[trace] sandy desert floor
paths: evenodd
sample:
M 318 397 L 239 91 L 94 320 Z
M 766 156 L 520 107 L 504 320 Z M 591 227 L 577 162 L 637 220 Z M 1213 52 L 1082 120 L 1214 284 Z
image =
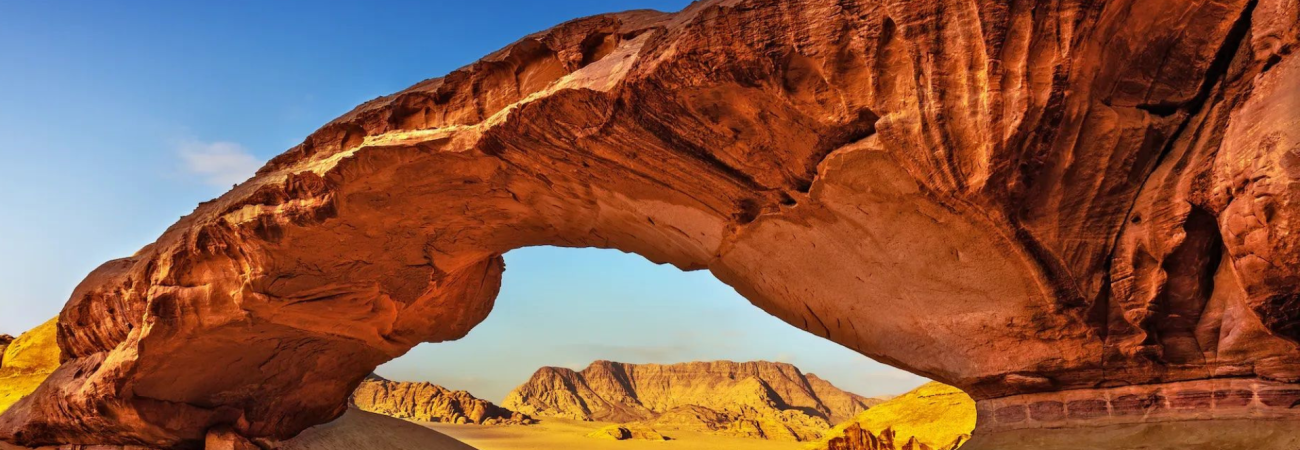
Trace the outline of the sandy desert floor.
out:
M 551 449 L 594 450 L 751 450 L 800 450 L 806 444 L 797 442 L 780 442 L 755 439 L 734 438 L 698 433 L 659 430 L 674 440 L 667 441 L 618 441 L 589 438 L 585 435 L 608 424 L 557 419 L 547 419 L 538 424 L 529 426 L 488 426 L 421 423 L 426 426 L 482 450 L 540 450 Z

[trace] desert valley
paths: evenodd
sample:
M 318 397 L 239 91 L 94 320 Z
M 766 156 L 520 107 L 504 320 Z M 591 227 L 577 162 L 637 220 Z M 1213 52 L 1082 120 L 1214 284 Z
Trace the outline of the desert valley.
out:
M 785 363 L 712 361 L 662 365 L 596 361 L 581 371 L 545 366 L 507 395 L 501 406 L 468 393 L 424 382 L 391 381 L 377 375 L 368 376 L 352 394 L 349 404 L 352 409 L 338 424 L 321 426 L 287 442 L 266 443 L 271 448 L 343 448 L 387 432 L 396 443 L 412 449 L 449 450 L 471 447 L 484 450 L 563 449 L 672 449 L 841 450 L 952 450 L 968 439 L 975 422 L 974 402 L 960 390 L 934 382 L 891 398 L 866 398 L 839 389 L 823 379 Z M 60 364 L 53 320 L 17 337 L 1 336 L 0 383 L 0 412 L 35 389 Z M 397 418 L 428 430 L 394 422 Z

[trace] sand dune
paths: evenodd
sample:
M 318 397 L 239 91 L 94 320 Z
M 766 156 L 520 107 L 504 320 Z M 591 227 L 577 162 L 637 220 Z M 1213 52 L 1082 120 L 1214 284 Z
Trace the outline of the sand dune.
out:
M 400 450 L 475 450 L 475 448 L 429 428 L 405 421 L 350 408 L 342 417 L 330 423 L 311 428 L 291 440 L 271 444 L 277 450 L 346 450 L 369 449 Z

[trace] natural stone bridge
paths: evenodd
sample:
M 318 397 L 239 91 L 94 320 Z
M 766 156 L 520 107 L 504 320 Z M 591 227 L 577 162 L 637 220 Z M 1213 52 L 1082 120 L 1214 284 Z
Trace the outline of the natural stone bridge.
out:
M 1300 77 L 1296 0 L 709 0 L 675 14 L 641 11 L 580 19 L 528 37 L 457 72 L 369 102 L 320 129 L 224 196 L 204 204 L 134 256 L 104 264 L 78 287 L 60 317 L 59 338 L 66 362 L 39 390 L 0 417 L 0 439 L 26 445 L 105 443 L 195 447 L 211 429 L 232 429 L 246 437 L 286 437 L 342 414 L 348 394 L 373 368 L 421 343 L 459 339 L 488 314 L 498 290 L 505 251 L 535 245 L 614 248 L 689 270 L 707 269 L 768 313 L 886 363 L 960 387 L 980 401 L 981 417 L 972 446 L 1032 435 L 1042 442 L 1080 430 L 1098 440 L 1114 427 L 1207 427 L 1249 418 L 1254 426 L 1293 430 L 1300 408 Z

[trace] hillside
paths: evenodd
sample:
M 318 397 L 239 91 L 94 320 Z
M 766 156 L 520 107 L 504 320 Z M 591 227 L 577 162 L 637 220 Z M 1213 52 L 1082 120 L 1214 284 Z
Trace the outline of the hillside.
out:
M 529 424 L 535 421 L 529 417 L 503 408 L 485 400 L 479 399 L 465 391 L 454 391 L 426 382 L 402 382 L 388 380 L 372 374 L 354 392 L 351 398 L 352 405 L 361 410 L 393 417 L 418 421 L 442 423 L 494 425 L 517 424 Z
M 808 448 L 819 450 L 890 450 L 908 448 L 908 443 L 916 450 L 924 448 L 942 450 L 954 448 L 969 438 L 976 421 L 975 403 L 968 395 L 956 388 L 935 382 L 931 382 L 905 394 L 879 404 L 834 428 L 820 441 Z
M 684 430 L 763 439 L 802 441 L 817 439 L 835 422 L 853 417 L 878 401 L 837 389 L 828 382 L 788 364 L 767 362 L 697 362 L 667 365 L 598 361 L 581 371 L 547 366 L 537 371 L 530 380 L 510 393 L 501 406 L 532 416 L 621 423 L 640 422 L 661 430 Z
M 60 350 L 57 343 L 57 318 L 48 321 L 19 336 L 3 348 L 3 357 L 0 361 L 0 412 L 4 411 L 19 400 L 34 391 L 60 364 Z

